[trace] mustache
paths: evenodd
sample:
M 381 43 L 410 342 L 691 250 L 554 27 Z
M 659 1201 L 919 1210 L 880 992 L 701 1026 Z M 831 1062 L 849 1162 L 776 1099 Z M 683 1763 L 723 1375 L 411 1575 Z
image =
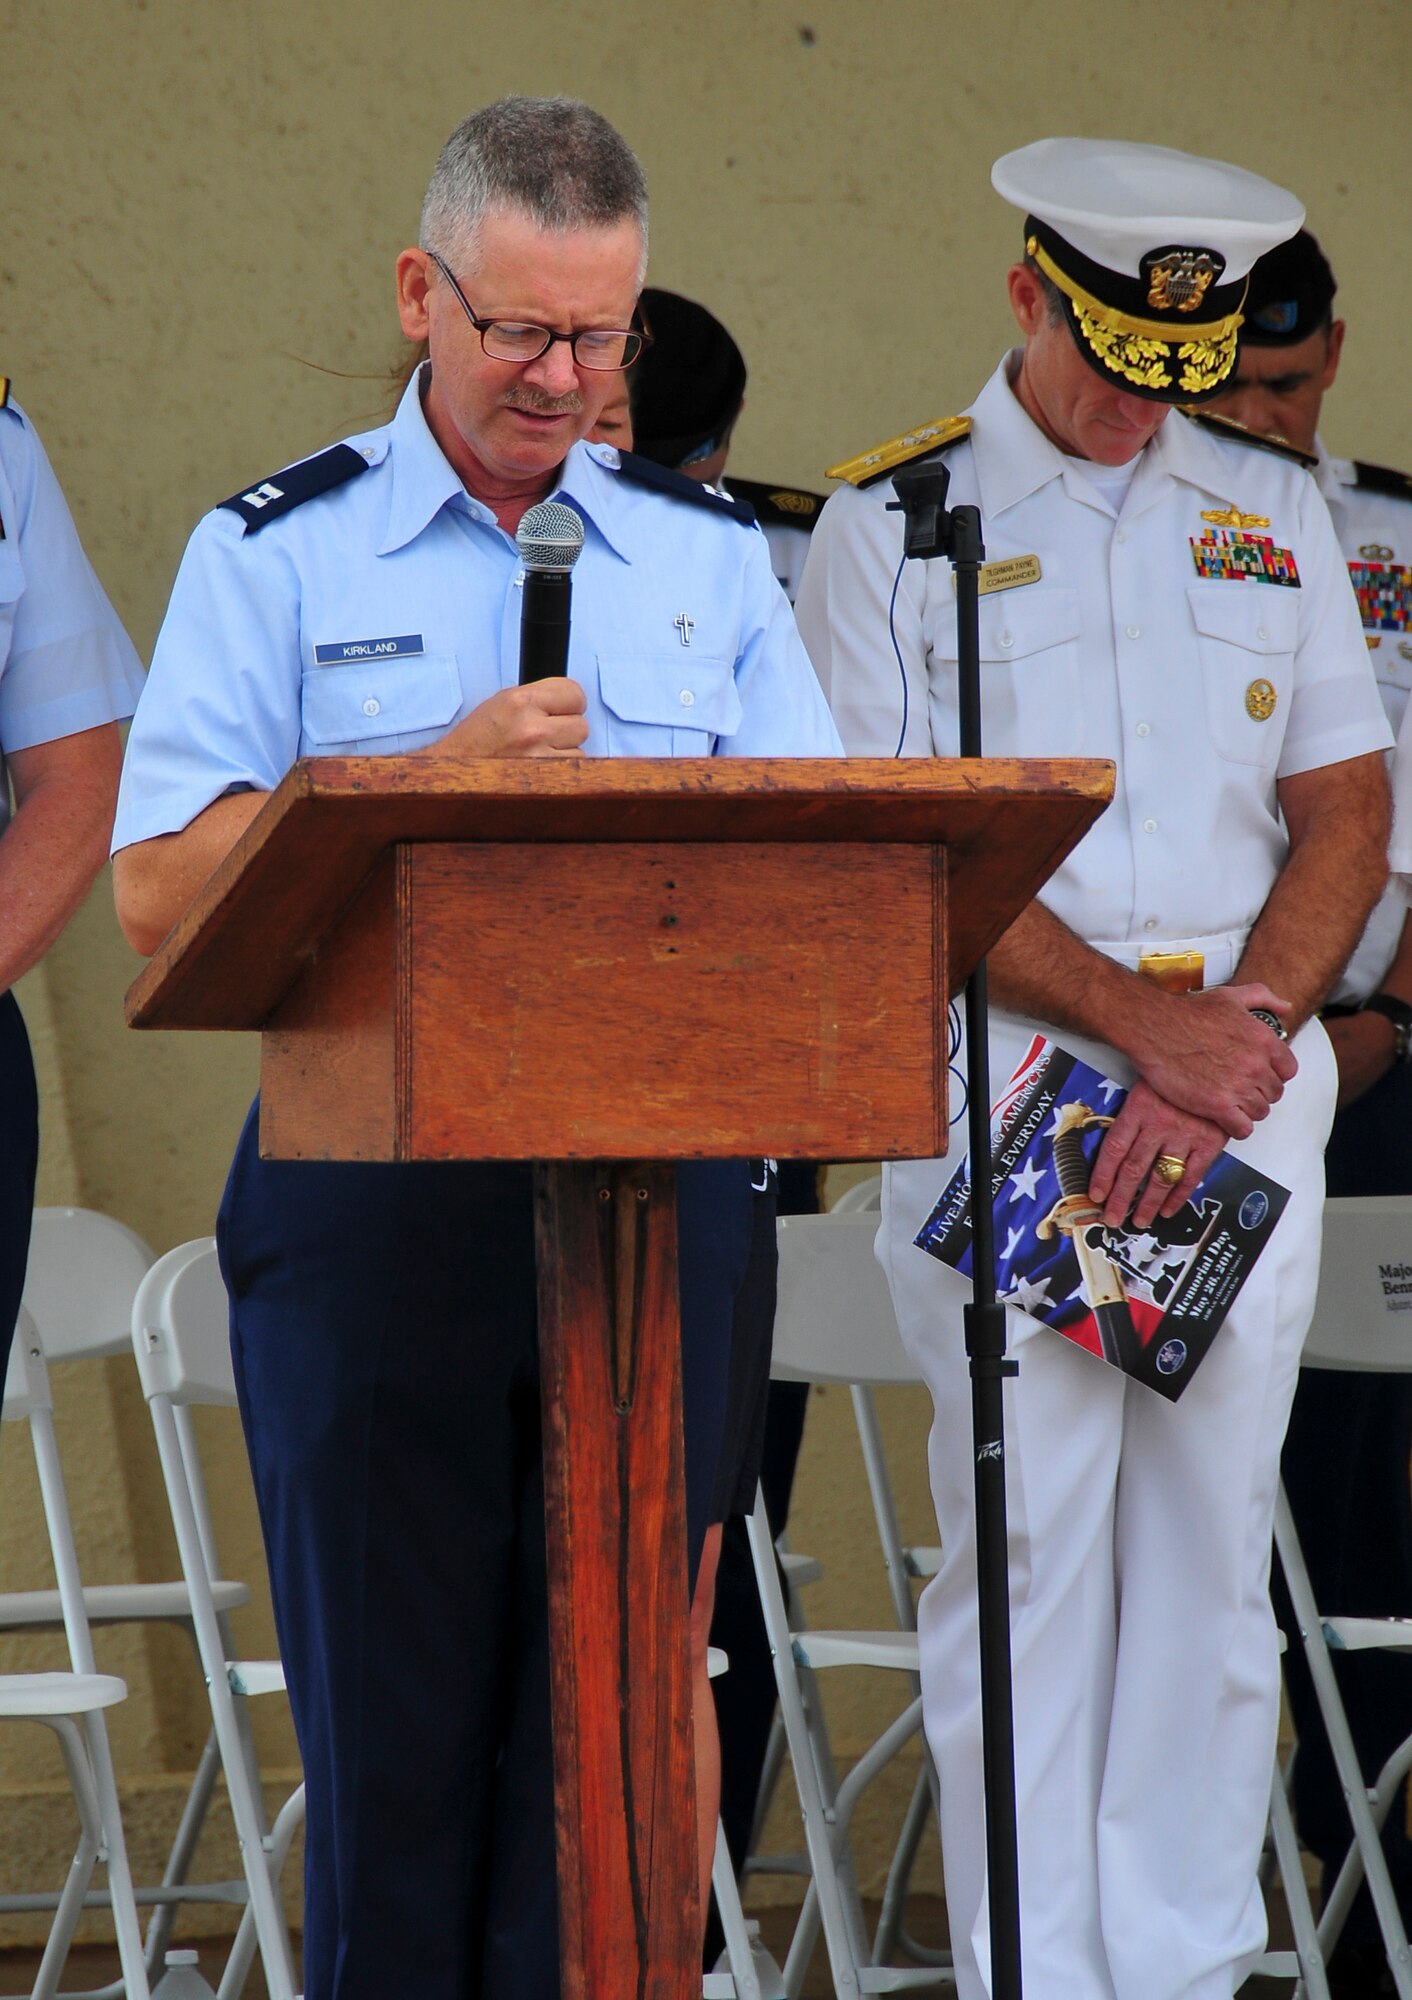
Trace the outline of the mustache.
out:
M 535 389 L 530 385 L 523 385 L 508 394 L 505 400 L 507 407 L 516 408 L 531 414 L 548 415 L 581 414 L 583 407 L 582 397 L 575 391 L 560 397 L 551 397 Z

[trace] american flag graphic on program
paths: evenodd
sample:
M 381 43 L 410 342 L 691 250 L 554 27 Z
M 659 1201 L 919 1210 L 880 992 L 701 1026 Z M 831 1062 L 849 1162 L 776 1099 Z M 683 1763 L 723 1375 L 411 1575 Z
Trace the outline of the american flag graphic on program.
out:
M 1037 1035 L 992 1111 L 993 1203 L 998 1297 L 1175 1401 L 1204 1356 L 1287 1203 L 1288 1191 L 1228 1152 L 1220 1154 L 1181 1211 L 1140 1231 L 1106 1228 L 1088 1194 L 1089 1177 L 1103 1137 L 1126 1096 L 1122 1087 L 1050 1040 Z M 952 1178 L 916 1239 L 917 1245 L 966 1276 L 971 1272 L 971 1189 L 967 1159 Z

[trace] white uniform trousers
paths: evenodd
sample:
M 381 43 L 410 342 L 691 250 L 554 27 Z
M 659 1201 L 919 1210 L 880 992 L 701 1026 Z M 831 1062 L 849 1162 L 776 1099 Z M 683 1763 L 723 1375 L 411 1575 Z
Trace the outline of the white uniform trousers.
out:
M 1280 1667 L 1267 1581 L 1279 1456 L 1317 1281 L 1323 1193 L 1322 1154 L 1336 1094 L 1333 1056 L 1324 1029 L 1314 1021 L 1294 1039 L 1300 1073 L 1250 1139 L 1231 1148 L 1292 1192 L 1287 1208 L 1238 1300 L 1179 1402 L 1173 1405 L 1019 1312 L 1007 1313 L 1007 1341 L 1021 1368 L 1004 1389 L 1023 1968 L 1027 2000 L 1228 2000 L 1263 1946 L 1265 1927 L 1257 1876 L 1277 1729 Z M 885 1171 L 879 1249 L 905 1339 L 934 1395 L 929 1462 L 944 1559 L 919 1608 L 927 1733 L 939 1771 L 946 1892 L 960 2000 L 989 1995 L 970 1382 L 960 1319 L 970 1285 L 911 1244 L 966 1145 L 962 1122 L 948 1162 L 907 1162 Z M 992 1024 L 993 1096 L 1018 1064 L 1034 1028 L 998 1014 Z M 1130 1078 L 1114 1053 L 1065 1035 L 1065 1045 L 1124 1083 Z

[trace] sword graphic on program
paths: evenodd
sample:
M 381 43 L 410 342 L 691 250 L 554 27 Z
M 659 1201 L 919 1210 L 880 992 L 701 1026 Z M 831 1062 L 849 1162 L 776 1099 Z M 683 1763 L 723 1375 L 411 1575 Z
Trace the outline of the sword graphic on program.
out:
M 1035 1235 L 1046 1240 L 1058 1232 L 1070 1237 L 1078 1261 L 1082 1286 L 1097 1325 L 1104 1358 L 1119 1367 L 1131 1368 L 1143 1349 L 1132 1318 L 1122 1274 L 1108 1253 L 1101 1212 L 1089 1193 L 1090 1167 L 1082 1146 L 1084 1131 L 1112 1125 L 1112 1118 L 1097 1113 L 1081 1102 L 1068 1102 L 1058 1109 L 1053 1139 L 1053 1161 L 1062 1196 L 1047 1216 L 1036 1225 Z

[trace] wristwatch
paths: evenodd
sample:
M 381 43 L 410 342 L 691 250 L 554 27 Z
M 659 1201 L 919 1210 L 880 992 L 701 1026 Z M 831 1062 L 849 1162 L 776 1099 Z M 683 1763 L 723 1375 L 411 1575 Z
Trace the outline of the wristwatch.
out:
M 1388 992 L 1377 992 L 1363 1001 L 1361 1011 L 1370 1011 L 1380 1014 L 1390 1021 L 1395 1031 L 1394 1058 L 1395 1063 L 1406 1063 L 1412 1060 L 1412 1004 Z

